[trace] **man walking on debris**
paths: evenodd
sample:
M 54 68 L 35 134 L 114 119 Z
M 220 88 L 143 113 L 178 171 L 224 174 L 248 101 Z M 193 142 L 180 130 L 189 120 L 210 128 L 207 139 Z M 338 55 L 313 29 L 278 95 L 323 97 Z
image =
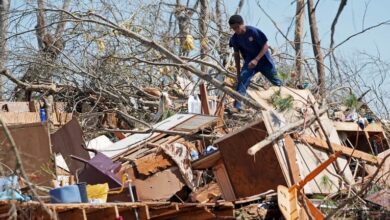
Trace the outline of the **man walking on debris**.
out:
M 229 22 L 230 28 L 234 31 L 234 35 L 230 38 L 229 46 L 234 48 L 234 55 L 237 72 L 237 83 L 236 90 L 242 95 L 246 95 L 246 91 L 252 78 L 257 72 L 261 72 L 273 85 L 280 86 L 282 82 L 278 77 L 275 65 L 269 51 L 268 52 L 267 38 L 263 32 L 254 27 L 244 25 L 243 18 L 239 15 L 234 15 L 230 17 Z M 241 111 L 241 103 L 236 100 L 234 104 L 235 111 Z M 240 72 L 240 52 L 244 60 L 244 64 Z

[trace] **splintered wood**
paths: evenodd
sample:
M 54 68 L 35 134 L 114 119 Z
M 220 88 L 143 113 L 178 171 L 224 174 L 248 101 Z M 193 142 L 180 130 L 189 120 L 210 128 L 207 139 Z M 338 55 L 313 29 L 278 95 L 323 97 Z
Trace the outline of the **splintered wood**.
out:
M 136 171 L 137 169 L 138 173 L 146 176 L 150 175 L 165 169 L 172 166 L 173 164 L 172 160 L 166 155 L 161 151 L 160 151 L 156 153 L 152 153 L 139 159 L 135 161 Z

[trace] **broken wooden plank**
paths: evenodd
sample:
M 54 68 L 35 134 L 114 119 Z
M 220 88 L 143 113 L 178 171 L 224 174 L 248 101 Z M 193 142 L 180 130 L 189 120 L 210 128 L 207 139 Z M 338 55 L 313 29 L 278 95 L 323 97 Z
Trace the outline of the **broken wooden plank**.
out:
M 141 158 L 136 160 L 135 163 L 136 169 L 138 173 L 146 176 L 153 174 L 160 171 L 172 166 L 174 164 L 170 158 L 161 151 L 156 153 L 152 153 Z
M 213 167 L 221 157 L 220 151 L 217 150 L 217 151 L 211 153 L 197 160 L 193 161 L 191 165 L 192 167 L 192 169 L 200 169 L 198 170 L 207 169 Z
M 199 86 L 200 95 L 202 112 L 203 112 L 204 115 L 210 115 L 210 110 L 208 101 L 209 101 L 207 92 L 206 87 L 204 82 L 201 82 Z
M 232 201 L 236 200 L 236 197 L 231 183 L 225 167 L 221 159 L 219 161 L 212 169 L 217 182 L 222 192 L 223 198 L 227 201 Z
M 300 181 L 300 173 L 296 158 L 295 144 L 293 140 L 290 135 L 286 135 L 284 136 L 285 144 L 285 149 L 288 162 L 289 166 L 289 171 L 291 176 L 292 184 L 294 184 Z
M 335 151 L 340 151 L 345 155 L 364 160 L 370 163 L 377 164 L 381 163 L 381 159 L 380 159 L 373 155 L 371 155 L 362 151 L 356 150 L 353 149 L 339 144 L 332 143 L 332 145 Z M 301 139 L 314 147 L 320 148 L 322 149 L 329 150 L 329 148 L 327 144 L 324 140 L 314 137 L 304 135 L 299 137 Z
M 335 121 L 333 123 L 337 131 L 362 131 L 359 127 L 359 125 L 355 122 L 339 122 Z M 370 132 L 382 132 L 384 131 L 381 123 L 375 122 L 368 124 L 364 129 L 364 131 L 365 131 Z
M 134 180 L 134 185 L 137 190 L 137 196 L 140 201 L 166 200 L 170 198 L 176 193 L 182 189 L 185 185 L 185 184 L 177 167 L 173 167 L 157 173 L 151 176 L 144 180 L 138 179 Z
M 191 133 L 195 133 L 207 127 L 208 127 L 217 122 L 218 118 L 218 117 L 213 116 L 201 115 L 196 115 L 178 125 L 173 128 L 172 130 L 177 131 L 183 131 Z
M 192 202 L 197 202 L 204 203 L 218 199 L 218 198 L 221 194 L 221 190 L 217 183 L 216 182 L 212 182 L 208 184 L 207 185 L 200 188 L 195 192 L 192 192 L 190 196 Z

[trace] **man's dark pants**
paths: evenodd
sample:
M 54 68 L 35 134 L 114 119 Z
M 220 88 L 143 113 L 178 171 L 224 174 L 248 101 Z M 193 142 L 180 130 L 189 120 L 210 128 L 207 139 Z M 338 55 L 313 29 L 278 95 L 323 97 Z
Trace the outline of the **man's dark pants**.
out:
M 249 68 L 247 64 L 245 65 L 244 65 L 241 71 L 238 81 L 236 89 L 237 93 L 238 92 L 245 97 L 247 89 L 248 88 L 252 78 L 257 72 L 261 72 L 273 85 L 277 86 L 281 86 L 282 82 L 281 81 L 277 76 L 277 72 L 275 66 L 273 65 L 258 65 L 254 68 L 253 69 Z M 235 108 L 240 109 L 241 109 L 241 103 L 237 101 L 235 101 L 234 106 Z

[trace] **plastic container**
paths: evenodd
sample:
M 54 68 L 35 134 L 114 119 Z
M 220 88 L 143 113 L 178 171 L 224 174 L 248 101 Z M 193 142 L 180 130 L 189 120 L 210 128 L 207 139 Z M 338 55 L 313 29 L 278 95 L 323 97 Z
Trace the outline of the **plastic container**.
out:
M 193 149 L 192 149 L 190 154 L 191 156 L 191 160 L 193 160 L 193 161 L 198 159 L 199 157 L 199 155 L 197 151 Z
M 86 185 L 88 186 L 86 188 L 89 201 L 89 202 L 94 203 L 104 203 L 107 201 L 107 197 L 109 189 L 109 187 L 108 183 L 103 183 L 105 184 Z
M 53 189 L 49 191 L 51 203 L 81 203 L 81 198 L 79 188 L 77 185 L 69 185 L 71 186 L 66 186 L 58 188 Z
M 201 113 L 201 102 L 196 94 L 195 96 L 190 95 L 188 101 L 188 113 L 192 113 L 199 114 Z
M 77 185 L 79 189 L 81 200 L 82 203 L 88 203 L 88 199 L 86 187 L 87 184 L 84 182 L 82 183 L 78 183 Z
M 46 109 L 44 108 L 40 108 L 40 116 L 41 122 L 46 122 L 47 120 Z

